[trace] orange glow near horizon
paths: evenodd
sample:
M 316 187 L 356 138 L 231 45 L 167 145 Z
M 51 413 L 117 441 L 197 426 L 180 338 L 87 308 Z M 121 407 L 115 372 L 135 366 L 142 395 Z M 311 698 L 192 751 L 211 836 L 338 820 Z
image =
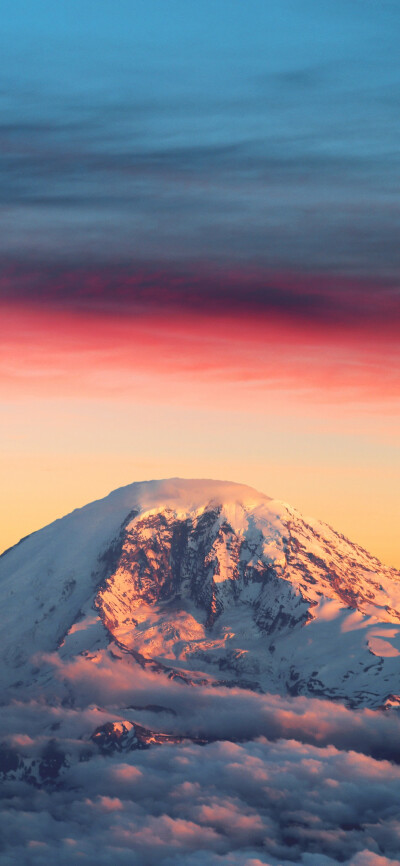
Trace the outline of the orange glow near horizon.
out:
M 399 478 L 400 376 L 399 349 L 392 334 L 294 323 L 281 316 L 225 315 L 156 312 L 144 309 L 126 315 L 9 304 L 2 304 L 2 347 L 0 355 L 0 391 L 3 402 L 2 445 L 2 524 L 0 546 L 3 550 L 24 535 L 117 486 L 151 477 L 217 477 L 245 482 L 325 520 L 390 564 L 400 565 L 397 528 Z

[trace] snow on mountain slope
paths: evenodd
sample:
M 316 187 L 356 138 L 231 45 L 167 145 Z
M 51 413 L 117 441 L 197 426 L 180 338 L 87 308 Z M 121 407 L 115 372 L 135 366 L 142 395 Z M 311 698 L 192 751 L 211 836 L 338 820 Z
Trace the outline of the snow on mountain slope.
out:
M 16 695 L 22 687 L 48 688 L 55 670 L 46 659 L 52 653 L 64 664 L 83 658 L 97 665 L 109 657 L 129 657 L 133 663 L 187 682 L 237 685 L 261 691 L 324 696 L 355 706 L 381 706 L 398 692 L 400 644 L 400 573 L 390 569 L 321 522 L 304 518 L 293 508 L 244 486 L 225 482 L 171 479 L 129 485 L 71 514 L 22 541 L 0 558 L 0 582 L 3 604 L 0 632 L 3 681 Z

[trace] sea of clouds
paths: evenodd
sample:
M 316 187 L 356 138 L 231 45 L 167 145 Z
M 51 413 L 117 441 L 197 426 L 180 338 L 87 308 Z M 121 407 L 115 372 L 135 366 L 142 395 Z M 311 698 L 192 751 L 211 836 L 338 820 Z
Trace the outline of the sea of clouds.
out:
M 42 660 L 54 674 L 38 695 L 12 696 L 1 709 L 0 732 L 3 754 L 16 754 L 26 767 L 47 766 L 49 772 L 36 773 L 36 783 L 8 773 L 1 786 L 0 864 L 43 866 L 83 863 L 92 866 L 176 866 L 246 866 L 303 864 L 307 866 L 386 866 L 400 863 L 400 719 L 395 711 L 352 710 L 338 703 L 302 697 L 292 698 L 259 694 L 246 690 L 187 685 L 133 664 L 131 659 L 115 659 L 108 653 L 99 654 L 95 661 L 82 657 L 66 664 L 55 654 Z M 185 738 L 182 742 L 152 746 L 148 749 L 102 754 L 89 737 L 105 721 L 132 720 L 149 728 Z M 190 741 L 191 736 L 209 740 L 204 746 Z

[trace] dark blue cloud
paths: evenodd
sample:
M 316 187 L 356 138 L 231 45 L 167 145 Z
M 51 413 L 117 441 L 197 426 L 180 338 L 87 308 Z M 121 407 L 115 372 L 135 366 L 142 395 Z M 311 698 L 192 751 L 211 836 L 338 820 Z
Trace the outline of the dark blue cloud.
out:
M 227 317 L 255 316 L 266 321 L 272 316 L 301 326 L 306 323 L 323 327 L 341 326 L 390 333 L 400 320 L 400 293 L 391 285 L 335 279 L 318 275 L 293 276 L 287 273 L 280 274 L 256 269 L 236 269 L 206 268 L 191 262 L 180 268 L 146 262 L 133 266 L 116 264 L 89 267 L 84 262 L 24 265 L 9 260 L 0 270 L 0 301 L 33 305 L 45 308 L 64 309 L 101 314 L 111 313 L 135 316 L 150 312 L 173 316 L 178 313 Z

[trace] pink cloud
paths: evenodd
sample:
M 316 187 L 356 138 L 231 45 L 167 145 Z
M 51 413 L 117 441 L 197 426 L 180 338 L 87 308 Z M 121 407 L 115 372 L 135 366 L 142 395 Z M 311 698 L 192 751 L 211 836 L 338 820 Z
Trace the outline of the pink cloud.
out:
M 302 401 L 357 401 L 386 403 L 392 407 L 400 397 L 400 354 L 397 338 L 388 331 L 365 334 L 350 330 L 323 328 L 314 324 L 297 324 L 275 316 L 267 317 L 250 315 L 244 310 L 239 317 L 228 313 L 218 318 L 206 313 L 164 314 L 148 310 L 137 315 L 103 314 L 21 306 L 8 303 L 2 307 L 3 336 L 0 354 L 0 390 L 7 395 L 29 394 L 62 396 L 116 397 L 183 401 L 195 390 L 198 398 L 217 402 L 221 400 L 221 385 L 226 385 L 223 399 L 234 405 L 240 388 L 245 387 L 247 401 L 257 406 L 261 394 L 271 392 L 297 392 Z

